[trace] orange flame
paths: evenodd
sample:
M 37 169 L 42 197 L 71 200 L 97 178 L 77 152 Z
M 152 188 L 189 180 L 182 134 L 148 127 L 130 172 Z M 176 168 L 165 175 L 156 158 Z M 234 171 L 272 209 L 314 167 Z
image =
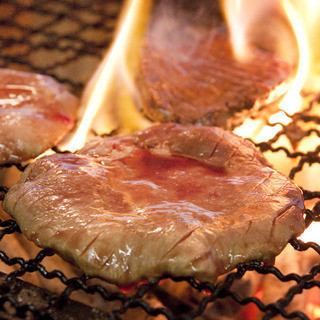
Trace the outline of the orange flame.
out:
M 320 306 L 313 304 L 309 304 L 307 307 L 308 310 L 307 310 L 312 318 L 310 319 L 319 319 L 320 317 Z
M 96 115 L 100 109 L 105 111 L 99 112 L 99 116 L 102 120 L 104 131 L 110 132 L 117 127 L 116 121 L 122 120 L 127 130 L 143 128 L 149 124 L 136 110 L 133 103 L 127 97 L 137 93 L 131 76 L 132 72 L 128 70 L 128 56 L 130 51 L 137 46 L 135 34 L 137 29 L 142 29 L 151 7 L 151 0 L 132 0 L 127 2 L 114 43 L 102 62 L 86 89 L 82 101 L 82 105 L 84 112 L 79 125 L 73 137 L 62 147 L 71 150 L 75 150 L 83 146 L 94 123 Z M 298 59 L 296 75 L 289 90 L 280 104 L 280 109 L 291 115 L 302 108 L 302 102 L 300 94 L 309 74 L 311 57 L 310 43 L 307 39 L 310 26 L 306 27 L 306 17 L 320 6 L 320 1 L 314 0 L 302 1 L 306 7 L 301 9 L 301 1 L 289 0 L 273 0 L 267 1 L 245 0 L 223 0 L 223 5 L 229 28 L 232 45 L 235 55 L 241 60 L 250 59 L 250 32 L 259 19 L 270 6 L 279 7 L 279 4 L 290 25 L 296 40 L 298 51 Z M 235 130 L 237 134 L 259 140 L 267 140 L 271 138 L 280 130 L 280 126 L 272 127 L 264 126 L 262 121 L 247 120 L 244 124 Z M 121 84 L 121 90 L 129 91 L 123 104 L 132 106 L 126 109 L 126 112 L 120 112 L 112 108 L 115 83 L 119 86 L 119 80 Z M 278 122 L 287 123 L 291 120 L 281 111 L 270 117 L 270 123 L 274 118 Z M 135 95 L 134 100 L 140 100 Z
M 101 63 L 85 90 L 82 99 L 82 106 L 83 114 L 76 130 L 72 135 L 70 140 L 64 143 L 60 148 L 74 151 L 82 147 L 85 143 L 91 130 L 94 126 L 95 118 L 99 111 L 99 117 L 103 115 L 103 125 L 104 132 L 109 132 L 117 127 L 116 122 L 124 119 L 115 119 L 116 111 L 112 110 L 112 106 L 115 102 L 115 90 L 118 90 L 118 99 L 124 100 L 126 110 L 120 113 L 121 116 L 127 116 L 124 123 L 130 132 L 130 128 L 141 128 L 148 125 L 148 121 L 143 118 L 128 99 L 129 95 L 133 100 L 138 98 L 132 95 L 138 91 L 135 90 L 131 75 L 132 73 L 132 66 L 128 64 L 133 60 L 130 54 L 136 49 L 140 34 L 146 24 L 146 18 L 151 7 L 151 0 L 133 0 L 127 2 L 124 8 L 114 42 Z M 127 90 L 127 96 L 123 95 L 123 90 Z
M 226 20 L 229 28 L 230 40 L 232 44 L 234 54 L 236 58 L 240 61 L 244 62 L 250 59 L 251 54 L 250 45 L 250 32 L 252 29 L 254 24 L 259 18 L 260 14 L 264 12 L 265 8 L 270 5 L 273 0 L 264 1 L 248 0 L 223 0 L 222 5 Z
M 310 13 L 316 9 L 320 14 L 320 2 L 314 3 L 314 6 L 307 1 L 309 5 L 301 11 L 301 2 L 306 3 L 305 1 L 281 0 L 280 3 L 283 14 L 286 18 L 291 28 L 296 41 L 298 57 L 296 73 L 287 92 L 279 104 L 280 109 L 285 112 L 280 111 L 270 117 L 269 122 L 272 123 L 278 122 L 284 124 L 289 124 L 291 120 L 286 114 L 291 115 L 301 110 L 303 106 L 301 94 L 306 84 L 312 69 L 311 62 L 312 53 L 314 48 L 308 39 L 309 29 L 306 22 Z M 239 0 L 237 4 L 242 3 L 243 8 L 239 9 L 236 5 L 232 10 L 232 14 L 226 12 L 229 30 L 231 35 L 232 45 L 235 56 L 243 60 L 247 52 L 240 48 L 248 48 L 248 36 L 250 29 L 254 27 L 254 20 L 250 17 L 255 15 L 259 17 L 266 8 L 265 6 L 251 6 L 251 0 Z M 263 121 L 255 120 L 255 121 L 248 119 L 243 125 L 235 129 L 235 133 L 245 137 L 254 138 L 257 142 L 266 141 L 270 139 L 281 130 L 281 126 L 264 126 Z M 237 39 L 238 33 L 235 33 L 239 26 L 239 21 L 246 20 L 247 15 L 249 18 L 244 27 L 240 28 L 239 39 Z M 225 8 L 230 8 L 234 4 L 236 0 L 225 0 Z M 275 3 L 272 1 L 268 2 L 264 2 L 271 6 Z M 235 13 L 243 14 L 234 19 Z M 239 42 L 242 43 L 239 50 Z M 248 55 L 246 59 L 251 58 Z
M 307 31 L 305 27 L 304 20 L 301 15 L 299 11 L 291 4 L 290 0 L 282 0 L 283 9 L 286 14 L 294 33 L 297 42 L 298 50 L 298 65 L 296 75 L 294 80 L 288 92 L 280 104 L 280 108 L 288 113 L 292 115 L 300 110 L 302 105 L 302 101 L 301 92 L 306 82 L 310 69 L 311 50 L 308 43 Z
M 320 33 L 320 1 L 316 0 L 307 1 L 295 0 L 280 0 L 281 10 L 289 23 L 297 45 L 297 64 L 295 75 L 287 92 L 279 104 L 279 111 L 268 118 L 270 123 L 281 123 L 287 126 L 292 120 L 288 116 L 300 111 L 303 107 L 302 90 L 319 89 L 319 68 L 316 63 L 316 57 L 320 58 L 320 45 L 318 49 L 316 38 L 318 40 Z M 226 13 L 228 20 L 234 54 L 239 60 L 250 59 L 250 56 L 246 54 L 249 47 L 249 34 L 250 30 L 253 26 L 254 21 L 250 17 L 254 14 L 246 11 L 251 10 L 258 10 L 257 16 L 261 15 L 262 6 L 250 7 L 250 0 L 224 0 L 228 5 L 224 7 L 233 12 Z M 247 119 L 242 125 L 234 130 L 236 134 L 253 139 L 257 142 L 267 141 L 273 138 L 281 129 L 281 125 L 271 126 L 265 125 L 264 121 L 258 120 Z M 289 169 L 293 164 L 288 163 L 288 159 L 280 154 L 265 154 L 269 161 L 279 170 L 287 174 Z M 319 241 L 319 237 L 320 223 L 313 223 L 300 238 L 305 241 Z M 319 186 L 314 176 L 310 179 L 310 174 L 304 174 L 298 181 L 303 185 L 313 185 L 309 188 L 316 190 Z M 314 306 L 310 306 L 312 315 L 316 314 L 315 318 L 319 317 L 319 309 Z M 291 147 L 288 140 L 282 140 L 281 145 L 290 149 Z M 311 138 L 307 141 L 310 151 L 315 143 Z M 250 19 L 239 29 L 239 22 L 246 20 L 247 15 Z M 305 147 L 306 140 L 299 147 Z M 238 14 L 243 16 L 233 17 Z M 242 4 L 242 8 L 237 7 Z M 238 35 L 236 29 L 240 31 Z

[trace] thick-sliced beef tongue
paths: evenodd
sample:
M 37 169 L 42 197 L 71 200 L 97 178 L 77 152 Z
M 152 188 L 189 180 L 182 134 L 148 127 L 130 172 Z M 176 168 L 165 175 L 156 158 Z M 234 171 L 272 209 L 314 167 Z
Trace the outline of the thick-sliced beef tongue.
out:
M 36 74 L 5 69 L 0 69 L 0 164 L 9 163 L 15 163 L 30 159 L 35 157 L 56 144 L 74 125 L 78 104 L 78 99 L 69 93 L 65 88 L 50 77 Z
M 221 129 L 217 128 L 162 124 L 130 136 L 94 139 L 76 154 L 57 154 L 39 159 L 28 167 L 21 181 L 10 190 L 5 199 L 4 207 L 18 222 L 25 235 L 41 246 L 53 248 L 62 256 L 78 265 L 87 274 L 101 277 L 118 284 L 127 284 L 146 278 L 156 277 L 168 274 L 176 276 L 194 276 L 202 280 L 215 280 L 217 276 L 234 268 L 238 263 L 254 259 L 270 261 L 280 252 L 291 237 L 296 236 L 304 230 L 303 212 L 304 208 L 301 191 L 288 179 L 271 168 L 251 143 Z
M 248 115 L 275 101 L 285 93 L 290 80 L 292 71 L 287 63 L 276 58 L 274 54 L 252 47 L 252 57 L 246 62 L 240 62 L 234 57 L 231 47 L 229 37 L 220 19 L 214 15 L 217 10 L 213 1 L 205 1 L 194 7 L 182 6 L 181 1 L 176 1 L 161 0 L 154 10 L 147 33 L 141 56 L 141 66 L 138 82 L 142 97 L 144 113 L 152 120 L 165 122 L 196 123 L 231 128 L 239 123 Z

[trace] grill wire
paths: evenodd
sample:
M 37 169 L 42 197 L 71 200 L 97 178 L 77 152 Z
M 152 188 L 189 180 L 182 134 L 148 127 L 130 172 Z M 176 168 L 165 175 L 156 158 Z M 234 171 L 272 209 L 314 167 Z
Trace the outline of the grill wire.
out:
M 278 317 L 287 319 L 309 319 L 303 310 L 288 312 L 287 308 L 295 297 L 312 288 L 320 288 L 320 263 L 312 268 L 309 273 L 302 275 L 292 273 L 284 274 L 278 268 L 256 261 L 239 265 L 236 270 L 216 284 L 202 283 L 192 278 L 172 278 L 173 282 L 182 282 L 197 291 L 205 293 L 195 307 L 182 314 L 178 314 L 169 307 L 152 305 L 144 298 L 161 286 L 161 279 L 157 279 L 141 284 L 129 294 L 123 291 L 109 291 L 106 286 L 90 284 L 89 278 L 85 276 L 68 278 L 64 273 L 58 270 L 49 271 L 43 264 L 43 260 L 55 254 L 49 249 L 39 249 L 39 253 L 31 260 L 15 257 L 14 252 L 0 251 L 0 260 L 8 266 L 18 266 L 16 270 L 6 275 L 4 281 L 0 282 L 0 307 L 2 319 L 26 319 L 57 319 L 52 310 L 57 307 L 63 314 L 71 295 L 78 290 L 90 295 L 99 294 L 107 303 L 117 301 L 119 305 L 102 315 L 101 319 L 121 319 L 131 309 L 141 309 L 144 315 L 143 320 L 162 315 L 164 319 L 195 319 L 202 315 L 209 304 L 219 300 L 230 299 L 240 305 L 255 305 L 261 312 L 263 320 Z M 78 1 L 66 0 L 43 1 L 23 0 L 2 0 L 0 4 L 0 66 L 49 74 L 64 83 L 78 95 L 99 61 L 103 52 L 109 46 L 113 33 L 115 24 L 121 5 L 121 1 L 85 0 Z M 293 115 L 293 124 L 286 127 L 282 125 L 282 131 L 273 139 L 256 145 L 263 152 L 284 152 L 288 158 L 297 159 L 297 163 L 290 171 L 291 180 L 307 166 L 320 164 L 320 145 L 315 146 L 314 151 L 304 152 L 293 152 L 284 147 L 273 147 L 283 134 L 292 140 L 292 127 L 299 123 L 305 123 L 311 128 L 306 131 L 299 129 L 294 137 L 298 142 L 304 137 L 315 134 L 320 138 L 320 132 L 317 128 L 320 123 L 320 118 L 308 112 L 320 102 L 319 96 L 315 96 L 311 101 L 309 111 Z M 294 281 L 294 283 L 281 298 L 270 304 L 265 304 L 256 296 L 243 297 L 232 289 L 233 284 L 251 272 L 267 275 L 273 275 L 280 282 Z M 13 292 L 12 287 L 16 280 L 28 273 L 36 273 L 49 280 L 56 279 L 64 285 L 64 291 L 59 295 L 50 295 L 45 306 L 40 306 L 27 301 L 21 302 L 18 295 Z M 303 190 L 305 200 L 312 200 L 314 204 L 312 209 L 306 209 L 306 221 L 308 225 L 315 221 L 320 221 L 320 191 Z M 13 219 L 0 221 L 0 240 L 20 232 L 18 226 Z M 320 245 L 316 243 L 306 243 L 294 238 L 289 244 L 297 251 L 314 250 L 320 257 Z M 7 190 L 6 186 L 0 186 L 0 198 L 2 200 Z M 58 319 L 80 319 L 85 317 L 79 313 L 75 318 L 66 316 Z M 25 168 L 21 165 L 15 165 L 21 172 Z M 97 314 L 90 319 L 98 319 Z

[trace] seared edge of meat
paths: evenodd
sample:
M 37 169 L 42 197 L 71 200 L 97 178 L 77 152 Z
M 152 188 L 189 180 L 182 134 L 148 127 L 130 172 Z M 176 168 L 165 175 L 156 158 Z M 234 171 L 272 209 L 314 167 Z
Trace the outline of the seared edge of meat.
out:
M 272 262 L 291 238 L 302 233 L 305 227 L 303 216 L 304 209 L 302 193 L 290 180 L 268 167 L 264 158 L 251 143 L 221 129 L 167 124 L 152 127 L 131 137 L 124 137 L 107 139 L 96 138 L 77 154 L 60 154 L 42 158 L 29 166 L 21 181 L 10 190 L 5 199 L 4 206 L 7 211 L 16 218 L 23 232 L 39 245 L 52 248 L 68 260 L 72 261 L 88 274 L 102 277 L 114 283 L 123 284 L 131 283 L 141 279 L 161 276 L 167 274 L 177 276 L 194 276 L 202 280 L 214 281 L 216 277 L 234 268 L 238 263 L 255 259 Z M 113 142 L 119 142 L 122 149 L 134 145 L 148 149 L 152 153 L 165 156 L 172 154 L 192 158 L 218 168 L 222 167 L 228 171 L 231 176 L 240 170 L 243 175 L 254 174 L 256 169 L 261 170 L 264 176 L 260 185 L 254 186 L 261 193 L 261 197 L 246 204 L 247 199 L 238 198 L 238 206 L 232 216 L 214 217 L 212 221 L 197 225 L 177 226 L 174 233 L 153 236 L 146 231 L 144 224 L 129 224 L 125 214 L 123 220 L 110 217 L 106 220 L 99 220 L 100 211 L 95 209 L 93 199 L 101 186 L 105 187 L 107 180 L 100 181 L 97 170 L 104 170 L 101 164 L 110 157 L 118 157 L 117 151 L 112 148 Z M 110 199 L 116 207 L 121 198 Z M 123 248 L 129 248 L 130 253 L 124 252 Z M 53 182 L 48 181 L 48 176 L 53 177 Z M 85 218 L 87 214 L 91 217 L 88 222 Z M 52 207 L 53 200 L 58 207 Z

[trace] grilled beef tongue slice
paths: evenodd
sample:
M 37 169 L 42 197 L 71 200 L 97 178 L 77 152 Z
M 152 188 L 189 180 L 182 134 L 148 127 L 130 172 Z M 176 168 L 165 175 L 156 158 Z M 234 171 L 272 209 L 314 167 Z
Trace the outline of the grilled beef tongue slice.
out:
M 0 69 L 0 164 L 11 163 L 16 163 L 33 158 L 55 145 L 74 125 L 78 104 L 78 99 L 68 92 L 64 87 L 48 76 L 6 69 Z
M 165 275 L 180 276 L 193 276 L 201 280 L 213 281 L 220 275 L 232 269 L 239 263 L 255 259 L 270 261 L 283 249 L 289 239 L 302 233 L 305 226 L 303 217 L 304 207 L 302 193 L 290 180 L 270 167 L 259 151 L 249 142 L 222 129 L 213 127 L 184 126 L 176 124 L 161 124 L 129 136 L 105 138 L 97 137 L 75 154 L 56 154 L 39 159 L 27 168 L 20 182 L 11 188 L 4 201 L 4 207 L 17 221 L 23 233 L 40 246 L 52 248 L 63 257 L 79 266 L 86 274 L 100 277 L 117 284 L 128 284 L 141 280 Z
M 247 116 L 255 115 L 263 109 L 264 113 L 273 109 L 270 104 L 278 100 L 286 91 L 292 75 L 292 68 L 285 62 L 277 58 L 273 53 L 253 47 L 251 51 L 252 57 L 246 62 L 239 62 L 233 55 L 228 34 L 218 14 L 217 6 L 215 1 L 189 2 L 185 1 L 160 0 L 154 8 L 142 50 L 139 76 L 137 82 L 141 93 L 143 110 L 146 116 L 152 120 L 164 122 L 177 122 L 185 124 L 198 123 L 205 125 L 212 125 L 230 129 L 240 124 Z

